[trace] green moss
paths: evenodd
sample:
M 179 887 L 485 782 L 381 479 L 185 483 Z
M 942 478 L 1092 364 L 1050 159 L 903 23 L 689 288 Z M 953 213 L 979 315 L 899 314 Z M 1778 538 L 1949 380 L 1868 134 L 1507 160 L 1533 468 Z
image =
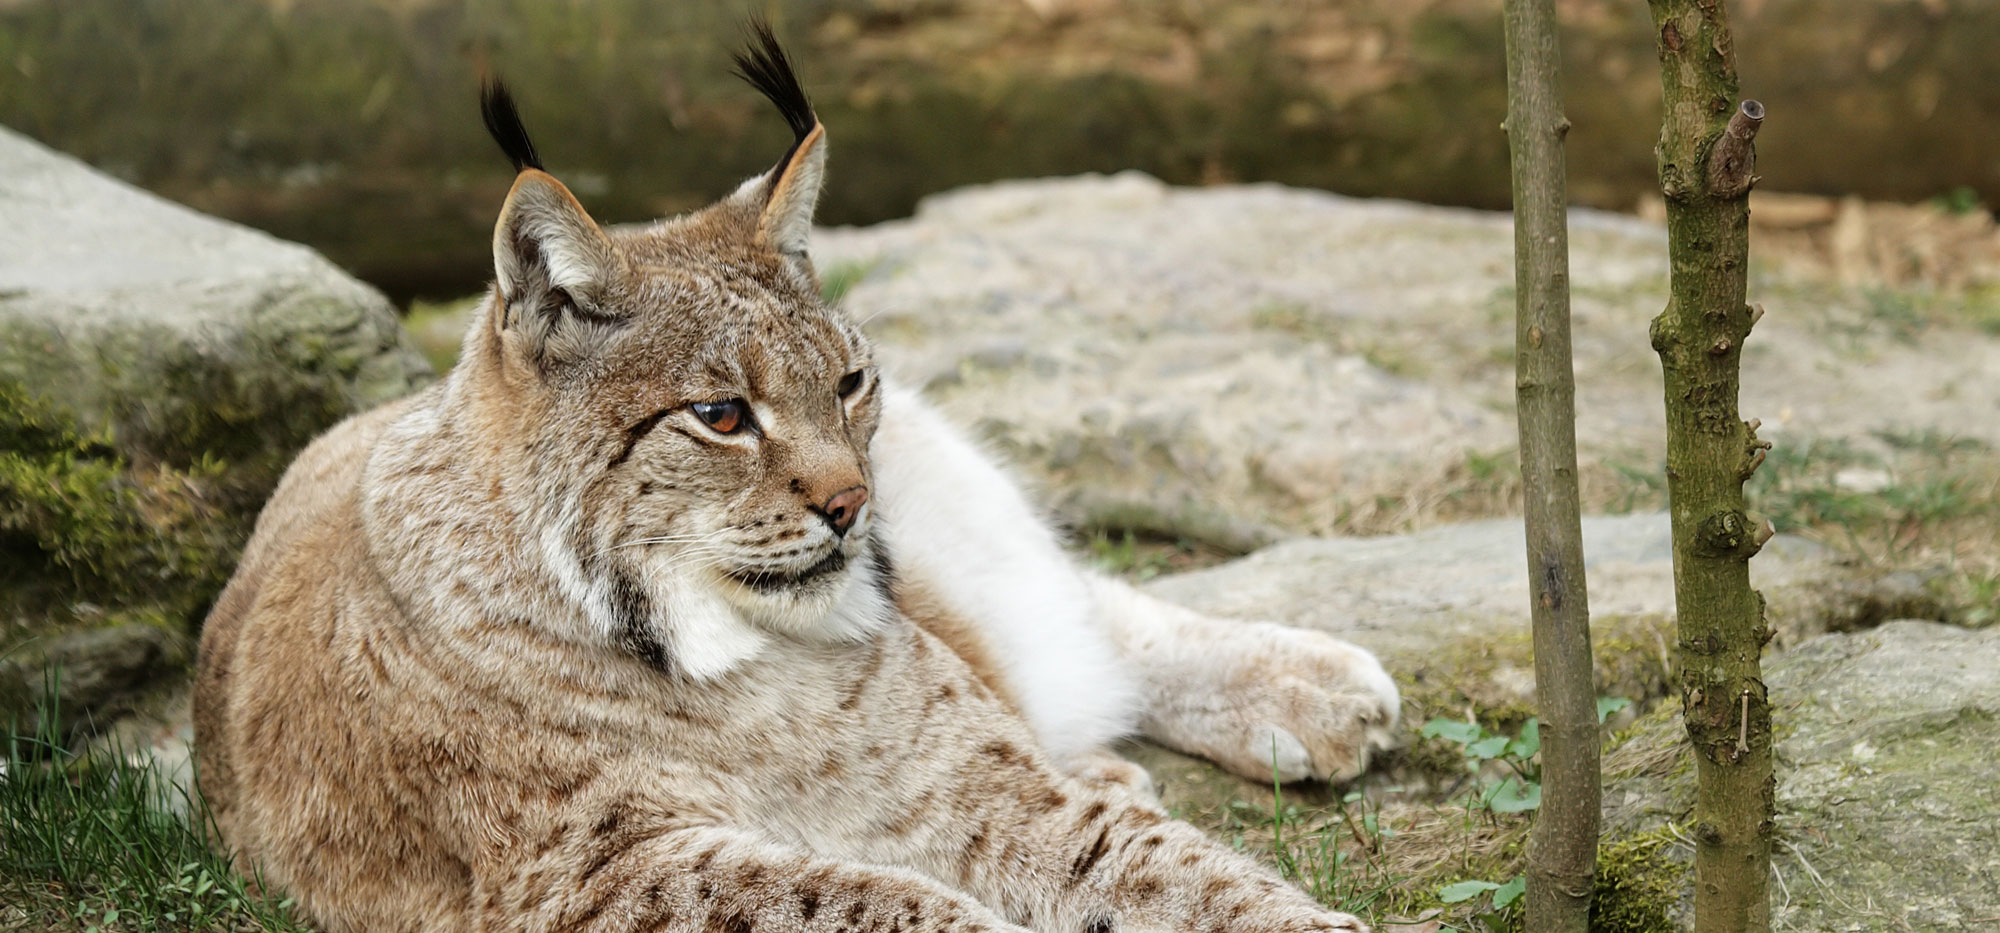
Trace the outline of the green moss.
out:
M 1249 326 L 1255 330 L 1273 331 L 1290 336 L 1338 345 L 1340 334 L 1336 319 L 1329 315 L 1317 315 L 1310 308 L 1295 302 L 1275 302 L 1254 307 L 1249 314 Z
M 226 483 L 212 484 L 212 494 L 228 497 L 227 509 L 255 512 L 296 452 L 322 430 L 357 409 L 361 357 L 380 349 L 359 338 L 329 339 L 363 323 L 359 306 L 304 294 L 290 294 L 253 312 L 264 321 L 241 332 L 235 358 L 220 361 L 194 351 L 184 334 L 150 334 L 138 326 L 105 337 L 97 352 L 102 361 L 127 360 L 132 372 L 108 378 L 109 414 L 120 450 L 142 451 L 179 470 L 201 471 L 205 461 L 221 459 L 229 465 Z M 150 392 L 127 389 L 141 373 L 159 383 Z M 408 391 L 408 374 L 398 373 L 401 378 L 391 396 Z M 150 338 L 173 351 L 164 352 L 146 343 Z
M 1684 862 L 1674 858 L 1668 849 L 1675 839 L 1672 827 L 1664 827 L 1635 837 L 1600 845 L 1598 867 L 1590 927 L 1596 933 L 1671 933 L 1675 928 L 1671 919 L 1682 895 L 1687 873 Z
M 145 621 L 183 631 L 225 581 L 240 544 L 240 532 L 218 518 L 210 493 L 224 467 L 207 455 L 185 468 L 132 465 L 112 447 L 109 436 L 81 428 L 71 418 L 18 383 L 0 382 L 0 556 L 0 603 L 8 644 L 56 625 Z
M 1514 685 L 1525 681 L 1517 675 L 1532 670 L 1532 646 L 1525 629 L 1520 633 L 1455 640 L 1412 660 L 1409 671 L 1396 670 L 1407 708 L 1413 713 L 1412 721 L 1419 722 L 1438 715 L 1463 716 L 1468 710 L 1483 724 L 1502 731 L 1513 729 L 1535 714 L 1530 699 L 1520 695 Z
M 1357 340 L 1345 329 L 1337 316 L 1317 313 L 1304 305 L 1292 302 L 1275 302 L 1251 308 L 1248 323 L 1253 330 L 1268 331 L 1327 345 L 1342 353 L 1358 353 L 1371 365 L 1387 373 L 1408 378 L 1422 377 L 1426 370 L 1414 348 L 1380 340 Z

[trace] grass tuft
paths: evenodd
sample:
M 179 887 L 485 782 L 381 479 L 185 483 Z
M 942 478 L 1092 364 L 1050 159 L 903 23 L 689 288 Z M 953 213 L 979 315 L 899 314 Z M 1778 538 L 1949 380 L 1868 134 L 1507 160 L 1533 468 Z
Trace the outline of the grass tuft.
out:
M 1139 583 L 1167 574 L 1184 572 L 1218 564 L 1229 556 L 1183 537 L 1170 537 L 1136 533 L 1129 528 L 1120 530 L 1096 529 L 1080 541 L 1085 560 L 1098 570 Z
M 184 814 L 206 822 L 206 810 L 197 796 L 169 781 L 149 763 L 138 763 L 114 751 L 74 755 L 60 743 L 57 711 L 45 707 L 25 730 L 18 722 L 9 725 L 0 766 L 0 928 L 99 933 L 183 933 L 187 931 L 263 931 L 305 933 L 310 929 L 292 917 L 288 903 L 262 896 L 209 847 Z M 56 696 L 53 682 L 43 695 Z

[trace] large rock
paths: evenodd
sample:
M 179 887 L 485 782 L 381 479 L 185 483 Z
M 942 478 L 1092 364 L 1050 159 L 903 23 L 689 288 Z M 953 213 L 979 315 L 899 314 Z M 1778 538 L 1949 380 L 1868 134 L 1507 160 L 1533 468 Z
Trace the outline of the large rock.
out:
M 1994 752 L 2000 733 L 2000 630 L 1969 630 L 1928 622 L 1896 621 L 1865 632 L 1826 635 L 1770 661 L 1765 675 L 1777 713 L 1777 807 L 1780 850 L 1774 857 L 1773 922 L 1781 928 L 1808 930 L 1985 930 L 2000 914 L 2000 782 L 1994 779 Z M 1669 826 L 1687 820 L 1693 804 L 1693 774 L 1679 719 L 1665 715 L 1652 720 L 1607 761 L 1606 830 L 1610 839 L 1652 840 L 1667 861 L 1684 865 L 1689 851 Z M 1662 902 L 1660 912 L 1680 929 L 1691 929 L 1686 885 L 1673 885 L 1677 895 Z
M 294 452 L 315 434 L 346 415 L 406 393 L 432 377 L 427 363 L 409 346 L 386 299 L 306 248 L 213 219 L 119 183 L 15 133 L 0 132 L 0 345 L 0 639 L 0 650 L 32 645 L 11 659 L 35 687 L 40 660 L 61 660 L 87 674 L 68 698 L 89 706 L 83 684 L 99 684 L 107 697 L 130 686 L 112 673 L 152 673 L 177 652 L 142 638 L 63 633 L 122 624 L 148 624 L 180 637 L 228 575 L 257 510 Z
M 1436 715 L 1461 716 L 1468 708 L 1503 723 L 1531 715 L 1533 678 L 1524 536 L 1520 519 L 1494 519 L 1440 526 L 1417 533 L 1366 538 L 1304 538 L 1288 541 L 1218 567 L 1157 579 L 1146 586 L 1154 595 L 1217 615 L 1282 622 L 1338 635 L 1374 650 L 1404 688 L 1412 722 Z M 1646 513 L 1585 518 L 1584 539 L 1600 693 L 1645 701 L 1666 690 L 1673 619 L 1672 553 L 1667 515 Z M 1778 649 L 1825 632 L 1864 629 L 1889 618 L 1936 613 L 1938 608 L 1919 574 L 1869 571 L 1812 542 L 1780 534 L 1751 562 L 1753 583 L 1765 594 Z
M 886 359 L 963 423 L 974 425 L 1049 489 L 1065 516 L 1090 526 L 1107 513 L 1137 513 L 1168 534 L 1200 537 L 1218 518 L 1308 532 L 1372 533 L 1515 510 L 1512 233 L 1507 215 L 1351 198 L 1268 185 L 1183 189 L 1133 174 L 990 184 L 928 199 L 914 218 L 819 236 L 814 256 L 828 277 L 850 283 L 843 300 L 883 346 Z M 1764 273 L 1755 296 L 1769 310 L 1745 351 L 1743 406 L 1794 467 L 1806 456 L 1883 448 L 1881 439 L 1923 433 L 1989 447 L 2000 443 L 2000 399 L 1985 388 L 2000 367 L 2000 340 L 1966 320 L 1915 317 L 1897 294 L 1830 287 L 1818 268 Z M 1658 362 L 1646 339 L 1648 321 L 1665 303 L 1666 239 L 1657 224 L 1582 210 L 1572 213 L 1578 434 L 1587 504 L 1606 511 L 1658 503 L 1664 428 Z M 1800 479 L 1775 467 L 1759 483 Z M 1862 352 L 1871 378 L 1851 378 Z

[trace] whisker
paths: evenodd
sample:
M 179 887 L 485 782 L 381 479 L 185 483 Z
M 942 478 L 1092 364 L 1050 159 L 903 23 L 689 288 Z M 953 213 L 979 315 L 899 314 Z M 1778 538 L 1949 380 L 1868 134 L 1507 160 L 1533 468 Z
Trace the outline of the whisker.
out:
M 886 306 L 877 309 L 854 323 L 857 328 L 864 328 L 867 324 L 890 309 Z
M 608 552 L 625 548 L 658 544 L 685 543 L 691 542 L 706 543 L 717 536 L 713 533 L 654 536 L 626 541 L 599 549 L 593 556 L 600 556 Z

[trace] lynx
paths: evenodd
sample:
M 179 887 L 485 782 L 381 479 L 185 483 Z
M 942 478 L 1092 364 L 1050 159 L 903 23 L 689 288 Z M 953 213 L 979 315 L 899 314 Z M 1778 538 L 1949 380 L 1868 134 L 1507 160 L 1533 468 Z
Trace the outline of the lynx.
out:
M 995 464 L 876 366 L 867 338 L 820 298 L 806 243 L 827 154 L 826 136 L 778 43 L 763 29 L 737 61 L 744 76 L 779 107 L 797 141 L 778 163 L 705 210 L 637 229 L 604 230 L 542 165 L 505 89 L 488 85 L 485 119 L 518 172 L 494 231 L 495 280 L 452 373 L 428 391 L 341 423 L 303 452 L 280 484 L 203 632 L 196 697 L 198 775 L 224 847 L 327 931 L 718 930 L 728 933 L 1102 933 L 1155 930 L 1279 933 L 1364 929 L 1355 917 L 1326 911 L 1262 866 L 1162 814 L 1142 772 L 1104 749 L 1134 731 L 1260 779 L 1354 776 L 1389 736 L 1400 706 L 1395 687 L 1368 653 L 1318 633 L 1198 616 L 1071 565 L 1045 522 Z

